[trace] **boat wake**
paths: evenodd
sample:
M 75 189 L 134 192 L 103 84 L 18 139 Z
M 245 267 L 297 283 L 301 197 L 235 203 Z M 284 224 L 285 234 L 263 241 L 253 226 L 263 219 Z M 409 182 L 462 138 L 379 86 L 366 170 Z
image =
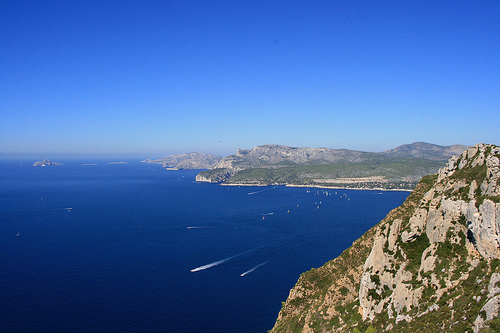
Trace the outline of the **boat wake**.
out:
M 240 274 L 241 278 L 242 277 L 250 273 L 251 273 L 260 267 L 268 263 L 269 261 L 270 260 L 266 261 L 258 265 L 257 265 L 249 270 L 244 272 L 245 273 Z
M 224 259 L 220 260 L 204 265 L 191 269 L 191 272 L 195 272 L 211 268 L 219 265 L 229 261 L 240 256 L 253 252 L 265 246 L 260 246 L 255 248 L 232 256 Z
M 253 192 L 249 192 L 248 195 L 251 195 L 259 193 L 266 191 L 272 190 L 276 188 L 277 187 L 271 187 L 273 188 L 268 188 L 261 190 Z
M 209 226 L 188 226 L 187 229 L 205 229 L 210 228 Z
M 34 208 L 34 209 L 30 208 L 22 209 L 0 209 L 0 215 L 4 216 L 10 216 L 9 220 L 10 219 L 17 219 L 25 221 L 29 221 L 56 216 L 63 214 L 70 213 L 73 209 L 74 208 L 70 207 L 65 208 L 44 208 L 38 209 Z

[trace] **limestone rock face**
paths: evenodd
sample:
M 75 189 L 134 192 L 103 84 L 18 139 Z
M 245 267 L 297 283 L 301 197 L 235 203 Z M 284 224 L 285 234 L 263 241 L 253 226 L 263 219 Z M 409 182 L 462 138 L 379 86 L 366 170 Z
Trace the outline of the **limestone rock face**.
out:
M 470 234 L 470 238 L 473 243 L 480 254 L 486 258 L 493 259 L 500 259 L 500 241 L 499 237 L 500 231 L 500 204 L 487 199 L 485 199 L 478 210 L 474 204 L 469 205 L 467 212 L 468 230 Z
M 437 175 L 424 177 L 403 205 L 395 209 L 383 220 L 371 229 L 340 256 L 319 269 L 304 273 L 294 289 L 308 290 L 308 295 L 296 296 L 293 301 L 287 301 L 280 312 L 280 316 L 272 332 L 303 331 L 290 328 L 305 327 L 312 332 L 351 331 L 356 329 L 362 332 L 367 330 L 399 332 L 418 331 L 461 331 L 478 332 L 487 327 L 500 324 L 500 185 L 498 181 L 500 174 L 500 148 L 494 145 L 479 144 L 465 150 L 461 155 L 452 157 Z M 358 272 L 359 279 L 352 274 L 348 277 L 351 281 L 348 288 L 339 293 L 339 284 L 346 279 L 346 271 Z M 328 272 L 329 285 L 325 288 L 310 281 L 323 281 L 327 277 L 321 272 Z M 349 259 L 349 253 L 358 253 L 361 258 L 355 260 Z
M 196 176 L 195 180 L 199 182 L 220 183 L 224 182 L 225 181 L 231 177 L 233 173 L 232 173 L 230 169 L 215 169 L 217 170 L 213 170 L 209 173 L 201 173 Z

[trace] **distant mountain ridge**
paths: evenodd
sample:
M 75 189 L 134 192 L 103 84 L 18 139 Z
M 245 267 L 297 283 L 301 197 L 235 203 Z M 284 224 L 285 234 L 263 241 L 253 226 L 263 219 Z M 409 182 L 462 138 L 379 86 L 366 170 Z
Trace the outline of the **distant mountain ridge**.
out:
M 324 186 L 397 188 L 412 189 L 421 177 L 435 172 L 445 164 L 446 160 L 457 152 L 461 146 L 442 146 L 419 142 L 402 146 L 380 153 L 367 152 L 344 149 L 293 147 L 273 144 L 257 146 L 251 149 L 238 149 L 237 153 L 223 158 L 208 171 L 204 171 L 197 176 L 196 181 L 231 184 L 264 185 L 276 184 Z
M 271 144 L 257 146 L 251 149 L 238 149 L 235 154 L 224 157 L 210 154 L 194 152 L 177 155 L 170 155 L 160 159 L 147 159 L 142 162 L 161 164 L 166 168 L 173 170 L 182 169 L 210 169 L 197 175 L 196 181 L 229 184 L 262 185 L 276 184 L 357 188 L 412 189 L 423 176 L 434 173 L 443 166 L 448 158 L 459 153 L 469 147 L 461 145 L 443 146 L 422 142 L 402 145 L 380 153 L 343 149 L 299 147 Z
M 434 160 L 446 160 L 454 155 L 460 155 L 464 150 L 469 148 L 470 146 L 463 145 L 459 145 L 443 146 L 422 142 L 414 142 L 416 143 L 407 144 L 399 146 L 393 149 L 390 149 L 380 153 L 381 154 L 387 156 L 399 157 L 414 158 L 422 158 Z

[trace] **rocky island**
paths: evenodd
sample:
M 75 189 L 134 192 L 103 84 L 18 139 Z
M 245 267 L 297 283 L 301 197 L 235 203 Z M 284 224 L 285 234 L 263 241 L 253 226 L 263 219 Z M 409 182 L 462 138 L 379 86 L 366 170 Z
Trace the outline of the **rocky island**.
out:
M 478 144 L 453 157 L 436 174 L 423 177 L 407 200 L 399 207 L 394 209 L 379 223 L 368 231 L 339 256 L 319 268 L 303 273 L 283 304 L 272 332 L 498 332 L 500 328 L 500 186 L 500 147 L 486 144 Z
M 62 165 L 61 163 L 53 162 L 47 159 L 43 159 L 45 160 L 35 162 L 33 165 L 34 166 L 43 166 L 43 167 L 47 166 L 51 166 Z

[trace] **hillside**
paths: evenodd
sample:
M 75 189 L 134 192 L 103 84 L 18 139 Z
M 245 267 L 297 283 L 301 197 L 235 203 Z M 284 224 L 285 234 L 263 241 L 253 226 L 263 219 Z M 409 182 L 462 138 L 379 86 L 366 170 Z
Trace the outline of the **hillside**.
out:
M 219 162 L 222 157 L 205 153 L 201 153 L 194 152 L 190 153 L 186 153 L 177 155 L 170 155 L 160 159 L 147 159 L 141 162 L 156 164 L 162 164 L 163 167 L 170 169 L 208 169 L 212 168 L 215 164 Z
M 391 151 L 380 153 L 375 153 L 341 149 L 292 147 L 279 145 L 264 145 L 245 150 L 238 149 L 237 153 L 223 158 L 210 170 L 202 172 L 197 176 L 197 181 L 231 184 L 264 185 L 277 184 L 358 188 L 413 189 L 416 184 L 423 176 L 437 172 L 439 168 L 445 165 L 447 159 L 452 156 L 454 150 L 449 147 L 418 143 L 398 147 Z M 418 156 L 432 156 L 432 158 L 423 158 Z
M 319 268 L 303 273 L 281 309 L 272 332 L 383 332 L 498 332 L 500 328 L 500 239 L 500 190 L 500 146 L 479 144 L 452 158 L 437 174 L 424 177 L 404 203 L 392 211 L 379 223 L 368 231 L 339 256 Z

